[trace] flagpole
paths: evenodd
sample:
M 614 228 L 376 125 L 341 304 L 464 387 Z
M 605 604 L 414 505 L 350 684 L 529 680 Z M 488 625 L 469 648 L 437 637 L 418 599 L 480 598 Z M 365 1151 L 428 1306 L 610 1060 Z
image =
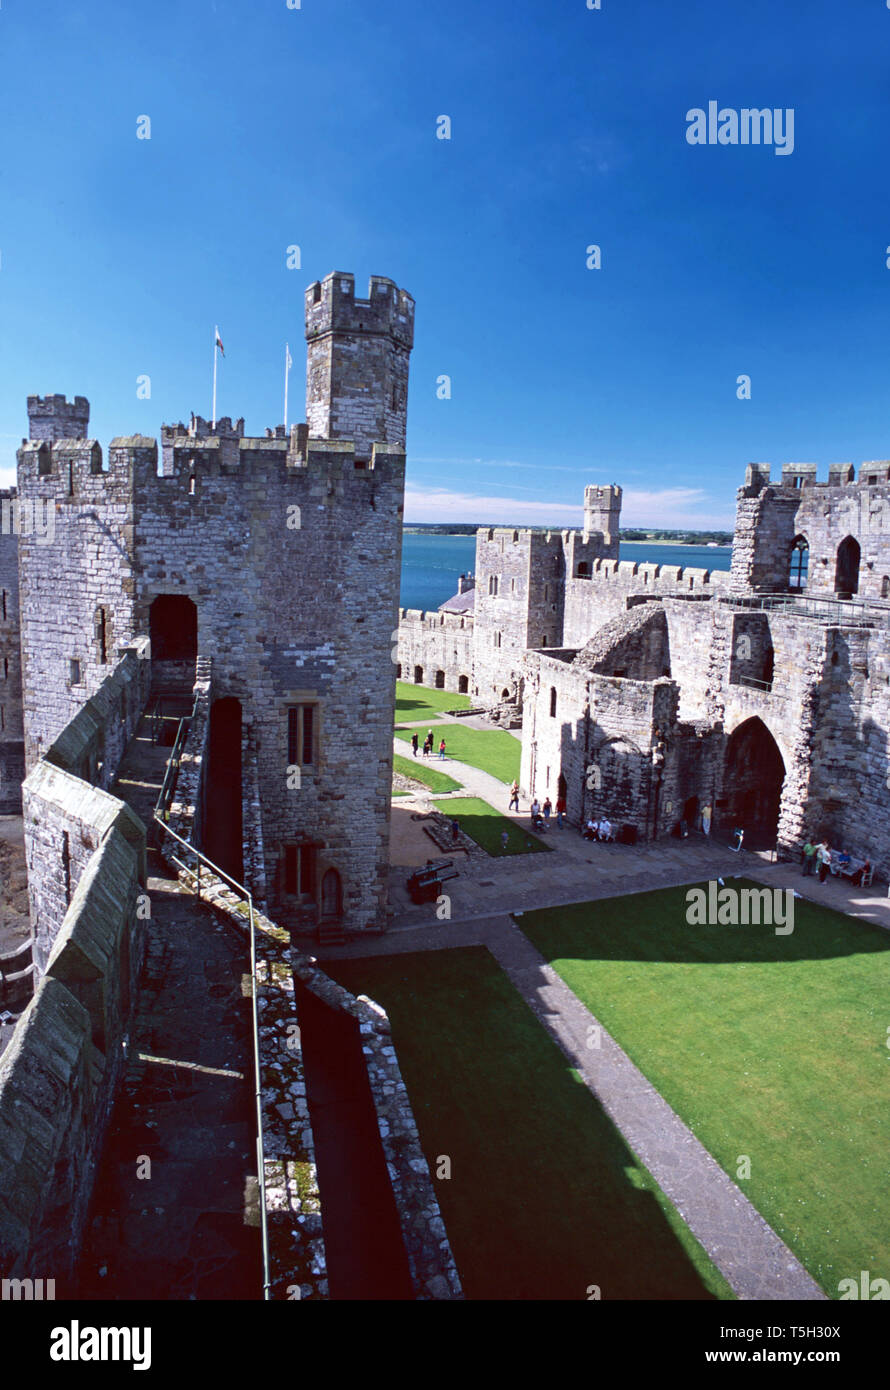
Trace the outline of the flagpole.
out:
M 285 436 L 287 431 L 288 407 L 288 382 L 290 363 L 289 344 L 286 344 L 285 367 L 284 404 L 284 422 Z
M 217 357 L 218 327 L 215 327 L 214 334 L 213 357 L 213 386 L 212 415 L 211 428 L 215 428 L 217 392 Z

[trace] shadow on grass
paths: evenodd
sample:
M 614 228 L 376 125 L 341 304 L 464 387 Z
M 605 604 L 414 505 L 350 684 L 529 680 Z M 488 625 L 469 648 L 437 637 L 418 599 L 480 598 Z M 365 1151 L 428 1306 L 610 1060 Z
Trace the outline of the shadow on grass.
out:
M 782 962 L 828 959 L 890 950 L 890 932 L 806 899 L 793 900 L 793 931 L 779 935 L 772 924 L 692 925 L 687 920 L 688 894 L 693 887 L 708 889 L 707 882 L 547 909 L 527 911 L 518 923 L 545 959 L 656 961 L 681 963 Z M 763 890 L 764 886 L 749 879 L 726 879 L 726 888 Z M 783 896 L 782 913 L 788 902 Z
M 414 700 L 403 698 L 399 698 L 396 703 L 396 707 L 399 712 L 399 717 L 404 717 L 406 711 L 414 709 L 422 711 L 430 711 L 440 715 L 441 710 L 421 700 Z
M 351 990 L 366 992 L 385 1006 L 392 1020 L 393 1038 L 466 1296 L 472 1299 L 588 1300 L 598 1288 L 602 1299 L 711 1299 L 733 1295 L 650 1175 L 483 946 L 325 964 L 329 973 Z M 450 1179 L 435 1180 L 441 1155 L 450 1158 Z

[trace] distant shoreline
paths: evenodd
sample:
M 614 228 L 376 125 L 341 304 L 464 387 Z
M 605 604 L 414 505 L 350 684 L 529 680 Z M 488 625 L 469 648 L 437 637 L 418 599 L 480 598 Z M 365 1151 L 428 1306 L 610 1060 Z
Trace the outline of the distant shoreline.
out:
M 681 546 L 707 548 L 732 549 L 732 542 L 727 542 L 712 543 L 705 541 L 656 538 L 643 540 L 625 540 L 619 536 L 619 545 L 659 546 Z M 471 539 L 475 536 L 475 532 L 454 532 L 432 531 L 424 527 L 415 526 L 403 526 L 403 534 L 423 535 L 429 537 L 438 536 L 445 538 Z

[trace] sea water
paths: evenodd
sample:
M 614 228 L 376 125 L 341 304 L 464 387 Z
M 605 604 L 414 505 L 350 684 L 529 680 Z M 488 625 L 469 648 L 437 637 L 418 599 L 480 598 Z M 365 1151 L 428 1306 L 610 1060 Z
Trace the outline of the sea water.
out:
M 459 574 L 473 571 L 475 567 L 475 536 L 409 533 L 403 537 L 400 605 L 407 608 L 433 610 L 457 593 Z M 703 545 L 656 544 L 649 542 L 621 542 L 620 555 L 621 560 L 729 571 L 731 559 L 731 547 L 711 547 Z

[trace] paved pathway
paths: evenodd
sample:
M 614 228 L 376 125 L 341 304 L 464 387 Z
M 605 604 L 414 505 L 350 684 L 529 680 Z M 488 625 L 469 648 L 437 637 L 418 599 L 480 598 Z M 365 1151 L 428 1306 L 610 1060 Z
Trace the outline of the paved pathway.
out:
M 519 914 L 529 908 L 557 905 L 721 877 L 746 876 L 773 886 L 792 888 L 805 897 L 890 929 L 890 903 L 882 888 L 857 889 L 844 880 L 803 878 L 798 865 L 771 862 L 768 856 L 734 852 L 724 845 L 701 837 L 631 847 L 585 843 L 574 829 L 553 827 L 548 840 L 554 854 L 493 858 L 480 869 L 470 862 L 461 863 L 461 878 L 448 883 L 452 920 L 438 921 L 434 904 L 414 908 L 403 888 L 405 869 L 393 867 L 391 893 L 398 907 L 390 934 L 371 940 L 357 940 L 323 954 L 329 959 L 481 944 L 487 946 L 535 1014 L 671 1201 L 739 1298 L 747 1300 L 824 1300 L 825 1294 L 745 1196 L 619 1046 L 531 944 L 505 910 Z M 462 782 L 466 794 L 477 795 L 504 811 L 506 788 L 490 775 L 451 760 L 430 759 Z M 599 1027 L 600 1047 L 590 1049 L 586 1042 L 593 1026 Z M 415 798 L 419 810 L 432 797 Z
M 754 1207 L 597 1020 L 562 981 L 508 916 L 488 916 L 356 941 L 320 954 L 323 960 L 483 944 L 490 951 L 639 1158 L 644 1163 L 740 1299 L 824 1299 L 825 1295 Z M 592 1026 L 600 1027 L 601 1045 L 593 1050 L 586 1046 Z
M 146 955 L 124 1082 L 116 1099 L 100 1163 L 86 1239 L 77 1273 L 77 1297 L 102 1299 L 259 1299 L 262 1295 L 262 1264 L 257 1199 L 250 1004 L 242 983 L 250 962 L 246 943 L 169 877 L 155 849 L 150 851 L 147 885 L 151 906 Z M 151 742 L 149 721 L 144 715 L 125 754 L 113 792 L 131 804 L 149 828 L 170 749 Z
M 456 861 L 461 876 L 447 884 L 452 919 L 461 920 L 498 911 L 516 912 L 713 879 L 739 876 L 756 879 L 770 886 L 790 887 L 807 898 L 890 930 L 890 898 L 885 885 L 857 889 L 848 880 L 830 877 L 821 885 L 815 876 L 803 877 L 797 864 L 773 862 L 767 853 L 733 852 L 721 839 L 694 834 L 685 840 L 670 838 L 634 846 L 588 842 L 573 827 L 556 828 L 555 821 L 545 839 L 552 853 L 492 857 L 478 864 L 460 857 Z M 507 811 L 508 787 L 489 774 L 452 759 L 426 759 L 421 761 L 447 773 L 463 784 L 463 791 L 451 794 L 481 797 L 515 823 L 531 831 L 527 809 L 519 814 Z M 436 904 L 413 905 L 404 883 L 411 868 L 392 864 L 390 874 L 391 927 L 396 930 L 436 925 Z M 427 792 L 398 799 L 398 810 L 425 812 L 440 796 Z M 429 858 L 445 857 L 430 839 Z M 396 739 L 396 750 L 404 755 L 404 746 Z

